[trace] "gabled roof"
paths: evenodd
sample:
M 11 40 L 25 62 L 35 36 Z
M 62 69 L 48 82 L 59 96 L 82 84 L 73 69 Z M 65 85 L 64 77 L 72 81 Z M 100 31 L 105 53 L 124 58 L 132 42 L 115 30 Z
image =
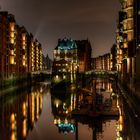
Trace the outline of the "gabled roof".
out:
M 62 59 L 60 60 L 55 61 L 55 63 L 62 63 L 63 64 L 69 62 L 64 59 Z
M 61 39 L 58 40 L 58 44 L 55 49 L 66 50 L 76 49 L 77 47 L 77 46 L 74 40 L 65 38 L 61 40 Z

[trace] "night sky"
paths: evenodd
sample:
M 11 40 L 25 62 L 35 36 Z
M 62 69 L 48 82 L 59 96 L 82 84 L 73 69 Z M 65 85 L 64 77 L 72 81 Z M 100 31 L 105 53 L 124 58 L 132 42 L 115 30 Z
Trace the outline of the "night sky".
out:
M 95 57 L 99 55 L 103 55 L 104 53 L 108 53 L 113 43 L 115 43 L 115 37 L 116 23 L 118 16 L 118 12 L 120 7 L 119 0 L 0 0 L 1 10 L 4 11 L 9 11 L 10 13 L 15 15 L 16 22 L 20 25 L 24 25 L 28 32 L 31 32 L 39 41 L 42 45 L 43 51 L 44 54 L 48 53 L 52 59 L 52 53 L 57 44 L 57 39 L 66 37 L 78 40 L 87 39 L 87 37 L 90 41 L 92 46 L 92 52 L 93 50 L 92 56 Z

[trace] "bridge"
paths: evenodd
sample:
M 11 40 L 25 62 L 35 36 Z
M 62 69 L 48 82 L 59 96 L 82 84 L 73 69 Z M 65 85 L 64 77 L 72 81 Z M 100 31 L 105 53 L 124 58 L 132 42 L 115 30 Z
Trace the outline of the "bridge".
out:
M 50 70 L 43 70 L 41 71 L 37 71 L 30 73 L 33 74 L 42 74 L 40 73 L 50 75 L 52 74 L 52 71 Z
M 91 71 L 88 71 L 84 74 L 88 76 L 88 75 L 99 76 L 100 77 L 101 76 L 105 77 L 112 76 L 117 76 L 118 72 L 116 71 L 100 70 L 89 70 Z

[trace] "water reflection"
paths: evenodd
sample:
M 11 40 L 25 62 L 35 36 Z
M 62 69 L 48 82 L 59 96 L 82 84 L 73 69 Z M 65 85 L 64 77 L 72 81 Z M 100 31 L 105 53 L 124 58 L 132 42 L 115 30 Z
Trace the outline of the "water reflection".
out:
M 115 85 L 109 80 L 104 80 L 99 79 L 92 81 L 91 86 L 83 87 L 81 89 L 77 89 L 75 84 L 70 85 L 67 89 L 60 93 L 57 89 L 53 90 L 52 89 L 50 93 L 50 85 L 45 83 L 41 83 L 40 85 L 29 87 L 26 89 L 21 89 L 12 93 L 8 94 L 0 99 L 0 137 L 4 140 L 40 140 L 52 139 L 69 140 L 127 140 L 139 140 L 140 135 L 139 133 L 140 127 L 139 123 L 137 119 L 133 114 L 133 112 L 125 101 L 123 97 L 119 94 L 117 89 Z M 72 115 L 73 111 L 78 110 L 89 107 L 89 104 L 93 106 L 89 108 L 93 113 L 95 107 L 101 110 L 103 105 L 110 106 L 111 102 L 111 108 L 118 108 L 119 112 L 119 117 L 109 116 L 96 116 L 98 117 L 88 115 L 84 116 L 85 115 L 74 116 Z M 92 91 L 97 93 L 96 98 L 92 98 L 95 97 L 88 91 Z M 102 96 L 102 100 L 99 100 L 98 95 Z
M 51 97 L 51 101 L 52 111 L 54 118 L 54 123 L 58 128 L 59 132 L 61 133 L 61 132 L 65 134 L 70 133 L 75 133 L 76 129 L 75 122 L 75 120 L 71 118 L 71 113 L 76 107 L 76 94 L 74 89 L 74 85 L 72 85 L 69 90 L 71 90 L 71 92 L 69 93 L 62 92 L 61 95 L 62 96 L 54 96 L 56 95 L 52 93 Z
M 137 118 L 134 114 L 133 109 L 131 109 L 131 108 L 127 103 L 125 99 L 121 96 L 119 96 L 118 103 L 120 115 L 119 119 L 117 123 L 117 140 L 126 140 L 126 139 L 130 140 L 134 139 L 135 140 L 139 140 L 140 136 L 140 122 L 139 118 Z
M 29 131 L 33 129 L 34 125 L 34 123 L 39 119 L 40 113 L 41 115 L 43 105 L 42 98 L 43 96 L 41 91 L 40 93 L 40 88 L 36 87 L 32 88 L 27 89 L 29 90 L 21 91 L 19 90 L 12 93 L 7 93 L 10 94 L 10 98 L 9 95 L 1 98 L 0 101 L 0 117 L 1 121 L 0 128 L 0 136 L 5 140 L 14 140 L 21 139 L 19 140 L 26 139 L 27 136 Z

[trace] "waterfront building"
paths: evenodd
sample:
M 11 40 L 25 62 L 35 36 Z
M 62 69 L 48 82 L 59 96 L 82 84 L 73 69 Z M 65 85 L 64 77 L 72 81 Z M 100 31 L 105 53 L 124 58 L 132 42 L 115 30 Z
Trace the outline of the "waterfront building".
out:
M 41 44 L 37 41 L 39 40 L 35 40 L 34 43 L 34 65 L 33 69 L 34 67 L 33 71 L 38 71 L 42 70 L 42 51 Z
M 31 33 L 29 36 L 28 34 L 28 47 L 29 45 L 28 50 L 28 72 L 31 73 L 35 73 L 41 71 L 42 71 L 43 61 L 42 63 L 43 59 L 42 61 L 43 57 L 42 59 L 43 54 L 42 53 L 42 49 L 41 45 L 36 38 L 34 41 L 33 36 Z
M 33 35 L 32 34 L 28 34 L 27 40 L 27 44 L 28 48 L 27 49 L 27 54 L 28 60 L 27 58 L 28 63 L 27 61 L 28 65 L 28 72 L 30 73 L 34 71 L 34 62 L 35 56 L 34 53 L 35 53 L 34 49 L 35 51 L 34 46 L 34 42 L 33 44 L 34 40 Z
M 33 35 L 29 34 L 25 28 L 26 27 L 20 26 L 16 23 L 14 15 L 10 14 L 6 11 L 1 11 L 0 14 L 0 78 L 2 79 L 6 79 L 17 76 L 26 76 L 27 73 L 30 73 L 36 71 L 41 71 L 42 69 L 42 50 L 41 45 L 38 41 L 34 39 Z
M 43 71 L 45 70 L 50 71 L 51 71 L 52 67 L 52 60 L 49 58 L 48 53 L 45 57 L 43 54 L 43 60 L 42 58 L 43 67 L 42 65 Z
M 140 81 L 140 62 L 139 64 L 140 58 L 140 1 L 138 0 L 136 0 L 135 7 L 135 26 L 134 26 L 136 31 L 134 35 L 134 37 L 136 40 L 136 76 L 134 74 L 134 77 L 136 77 L 137 85 L 139 85 L 136 87 L 139 87 Z
M 15 20 L 13 15 L 9 14 L 7 13 L 9 12 L 0 12 L 0 47 L 1 45 L 0 50 L 0 68 L 1 78 L 6 77 L 10 76 L 8 75 L 15 71 L 15 49 L 14 51 L 15 45 L 15 38 L 16 38 L 15 34 L 16 30 L 15 25 L 16 27 L 15 22 Z
M 91 66 L 92 64 L 92 69 L 95 70 L 104 70 L 108 71 L 112 70 L 112 62 L 111 55 L 112 54 L 109 53 L 105 54 L 101 56 L 93 58 L 92 59 L 92 63 Z
M 42 61 L 42 68 L 43 70 L 47 70 L 48 66 L 47 68 L 47 63 L 46 58 L 43 54 Z
M 79 73 L 85 72 L 91 70 L 91 54 L 92 50 L 91 45 L 88 39 L 86 40 L 77 40 L 75 41 L 77 46 L 77 53 L 79 65 L 79 70 L 78 68 Z
M 16 71 L 15 70 L 16 75 L 20 75 L 19 76 L 23 74 L 26 74 L 28 69 L 27 68 L 27 37 L 28 33 L 24 27 L 20 27 L 17 25 L 16 29 L 17 27 L 16 39 L 17 37 L 16 41 L 16 45 L 15 49 L 16 49 L 15 59 L 15 63 Z
M 91 69 L 91 46 L 89 41 L 87 40 L 74 40 L 65 38 L 61 40 L 61 39 L 58 40 L 58 44 L 54 50 L 54 58 L 52 70 L 53 75 L 56 75 L 57 80 L 59 74 L 59 79 L 65 79 L 74 80 L 76 77 L 76 73 L 83 73 Z
M 100 56 L 98 57 L 92 58 L 92 64 L 94 71 L 95 69 L 98 70 L 102 70 L 103 68 L 102 69 L 102 64 L 103 60 L 102 62 L 102 56 Z
M 119 18 L 117 32 L 117 59 L 117 69 L 119 72 L 119 77 L 124 83 L 128 83 L 125 85 L 130 88 L 130 86 L 132 87 L 134 86 L 136 81 L 138 82 L 140 78 L 140 65 L 139 67 L 140 51 L 140 28 L 139 26 L 140 22 L 140 1 L 138 0 L 122 0 L 120 1 L 122 8 L 121 6 L 121 10 L 119 13 Z
M 119 17 L 118 32 L 117 41 L 119 49 L 123 50 L 122 51 L 122 74 L 123 80 L 127 81 L 131 79 L 131 78 L 134 79 L 136 71 L 135 62 L 136 64 L 136 51 L 138 40 L 138 21 L 137 16 L 138 18 L 138 13 L 137 9 L 138 3 L 140 3 L 138 0 L 126 0 L 128 1 L 122 0 L 121 2 L 122 8 L 120 12 L 119 13 Z
M 110 70 L 115 71 L 117 71 L 117 60 L 118 62 L 120 58 L 120 54 L 121 55 L 119 50 L 117 49 L 117 45 L 116 44 L 112 44 L 114 45 L 112 46 L 110 51 L 111 55 L 110 54 L 111 59 L 110 57 L 111 61 L 110 66 Z M 116 56 L 119 55 L 119 57 Z
M 111 58 L 111 53 L 108 53 L 104 55 L 104 70 L 110 71 L 111 69 L 112 71 L 112 66 L 113 62 Z
M 58 78 L 58 74 L 60 78 L 61 79 L 67 79 L 72 80 L 74 79 L 74 75 L 76 76 L 77 71 L 78 73 L 78 62 L 77 49 L 77 45 L 75 41 L 71 39 L 67 39 L 65 38 L 61 40 L 61 39 L 58 40 L 58 44 L 54 50 L 53 54 L 54 58 L 52 70 L 53 75 L 56 75 L 57 80 Z

